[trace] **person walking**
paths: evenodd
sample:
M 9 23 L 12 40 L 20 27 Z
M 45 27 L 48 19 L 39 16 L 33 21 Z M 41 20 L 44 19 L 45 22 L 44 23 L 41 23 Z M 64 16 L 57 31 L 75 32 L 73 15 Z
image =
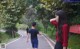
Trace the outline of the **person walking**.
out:
M 54 49 L 67 49 L 68 43 L 68 38 L 69 26 L 67 22 L 67 17 L 65 11 L 61 10 L 57 10 L 59 11 L 55 12 L 55 18 L 50 19 L 50 21 L 56 28 L 56 43 Z
M 26 30 L 27 34 L 29 32 L 29 28 L 27 26 Z
M 38 49 L 38 39 L 37 35 L 40 34 L 38 30 L 36 28 L 36 22 L 33 22 L 32 25 L 31 30 L 30 28 L 27 36 L 28 36 L 27 39 L 28 42 L 29 38 L 29 33 L 31 36 L 31 40 L 32 48 L 34 49 Z

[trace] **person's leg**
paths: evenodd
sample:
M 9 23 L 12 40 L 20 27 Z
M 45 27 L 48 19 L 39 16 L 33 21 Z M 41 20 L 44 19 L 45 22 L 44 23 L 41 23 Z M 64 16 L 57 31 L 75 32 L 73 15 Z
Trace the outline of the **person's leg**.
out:
M 38 40 L 35 40 L 34 43 L 34 49 L 38 49 Z
M 61 43 L 60 42 L 56 42 L 55 48 L 53 49 L 63 49 L 63 47 Z
M 36 41 L 34 39 L 32 42 L 32 48 L 34 49 L 38 49 L 36 45 Z
M 39 49 L 37 48 L 32 48 L 35 49 Z
M 36 49 L 34 47 L 34 41 L 32 40 L 31 39 L 32 49 Z
M 33 49 L 39 49 L 37 48 L 36 48 L 34 45 Z

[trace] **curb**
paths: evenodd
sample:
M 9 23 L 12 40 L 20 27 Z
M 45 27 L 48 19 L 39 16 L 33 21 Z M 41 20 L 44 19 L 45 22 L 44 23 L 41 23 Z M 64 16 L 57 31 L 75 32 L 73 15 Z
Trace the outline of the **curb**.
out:
M 22 37 L 18 37 L 20 38 L 15 39 L 12 41 L 6 44 L 6 46 L 20 39 Z
M 20 36 L 21 37 L 17 38 L 10 42 L 6 44 L 6 46 L 18 40 L 22 37 L 24 36 L 18 33 Z
M 18 39 L 14 39 L 14 40 L 7 43 L 1 43 L 0 45 L 0 49 L 6 49 L 7 46 L 12 43 L 20 39 L 21 38 L 16 38 Z
M 46 34 L 44 34 L 42 35 L 48 43 L 50 45 L 51 49 L 54 49 L 54 47 L 53 44 L 55 45 L 55 42 L 47 36 Z M 54 43 L 52 44 L 52 43 Z
M 18 40 L 22 37 L 24 36 L 22 35 L 19 36 L 21 37 L 14 39 L 13 40 L 13 41 L 7 43 L 6 46 Z
M 42 35 L 44 36 L 54 44 L 56 44 L 56 42 L 54 41 L 49 37 L 45 34 Z

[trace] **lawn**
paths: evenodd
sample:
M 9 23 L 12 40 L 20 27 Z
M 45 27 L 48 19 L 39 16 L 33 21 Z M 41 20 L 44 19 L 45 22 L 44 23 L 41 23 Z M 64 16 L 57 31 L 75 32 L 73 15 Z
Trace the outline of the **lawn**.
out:
M 69 37 L 69 43 L 68 41 L 69 47 L 69 48 L 74 49 L 80 49 L 80 35 L 76 34 L 71 34 Z
M 10 35 L 9 35 L 4 32 L 0 32 L 0 43 L 6 43 L 10 40 L 15 38 L 10 37 Z M 19 37 L 19 36 L 16 32 L 16 38 Z

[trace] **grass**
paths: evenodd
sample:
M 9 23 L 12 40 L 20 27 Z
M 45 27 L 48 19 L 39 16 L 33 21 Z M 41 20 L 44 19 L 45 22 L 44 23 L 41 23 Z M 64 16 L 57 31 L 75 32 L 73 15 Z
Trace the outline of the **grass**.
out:
M 1 32 L 0 35 L 0 41 L 1 43 L 5 42 L 9 39 L 11 38 L 6 34 Z
M 68 44 L 69 46 L 69 48 L 74 49 L 80 49 L 80 35 L 76 34 L 71 34 L 73 35 L 70 35 Z
M 50 38 L 55 40 L 56 36 L 55 37 L 56 32 L 54 27 L 52 28 L 49 27 L 47 33 L 46 33 Z
M 0 43 L 6 43 L 10 40 L 15 38 L 10 37 L 8 34 L 1 32 L 0 33 Z M 19 36 L 16 32 L 16 38 L 19 37 Z

